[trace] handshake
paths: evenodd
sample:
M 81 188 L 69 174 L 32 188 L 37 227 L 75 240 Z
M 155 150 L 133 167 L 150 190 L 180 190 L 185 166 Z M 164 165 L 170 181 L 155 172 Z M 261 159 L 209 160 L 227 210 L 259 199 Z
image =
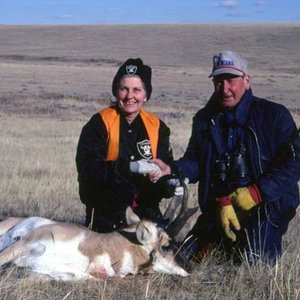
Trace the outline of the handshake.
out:
M 243 211 L 248 211 L 258 204 L 262 201 L 260 193 L 257 186 L 254 184 L 247 187 L 241 187 L 237 189 L 233 192 L 227 196 L 221 197 L 216 198 L 216 203 L 219 208 L 221 224 L 227 237 L 233 241 L 236 241 L 236 235 L 232 229 L 233 227 L 237 231 L 241 230 L 241 226 L 234 208 L 234 206 L 238 208 Z
M 164 197 L 168 198 L 172 196 L 182 196 L 184 193 L 184 188 L 179 178 L 175 178 L 174 176 L 170 175 L 165 175 L 161 168 L 156 164 L 152 163 L 145 159 L 140 159 L 142 160 L 135 161 L 131 161 L 129 165 L 130 170 L 131 172 L 146 175 L 150 173 L 151 173 L 150 181 L 154 183 L 158 182 L 159 179 L 161 183 L 164 187 L 166 196 Z
M 160 170 L 159 166 L 153 163 L 152 163 L 145 159 L 140 159 L 142 160 L 135 161 L 131 161 L 129 165 L 130 170 L 131 172 L 145 175 L 152 172 L 157 174 L 156 179 L 151 181 L 156 182 L 162 175 L 161 168 Z

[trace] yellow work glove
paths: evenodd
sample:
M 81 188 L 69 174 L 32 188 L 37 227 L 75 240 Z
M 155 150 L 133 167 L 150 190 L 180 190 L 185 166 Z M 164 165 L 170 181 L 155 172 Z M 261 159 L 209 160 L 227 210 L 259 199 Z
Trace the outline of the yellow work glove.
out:
M 235 241 L 236 241 L 236 235 L 232 229 L 233 228 L 238 231 L 242 228 L 241 227 L 239 221 L 232 205 L 231 204 L 231 199 L 228 197 L 220 197 L 216 199 L 217 205 L 219 206 L 220 210 L 219 209 L 221 223 L 224 230 L 225 234 L 230 240 Z
M 261 198 L 260 193 L 256 185 L 252 185 L 247 187 L 242 187 L 237 189 L 228 196 L 232 199 L 232 204 L 238 207 L 242 210 L 247 211 L 249 210 L 261 202 Z

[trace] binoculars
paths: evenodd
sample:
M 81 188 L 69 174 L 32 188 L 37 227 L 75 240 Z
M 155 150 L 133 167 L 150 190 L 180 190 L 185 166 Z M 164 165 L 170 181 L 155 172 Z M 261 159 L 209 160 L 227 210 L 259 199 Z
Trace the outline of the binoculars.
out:
M 250 181 L 249 173 L 247 165 L 246 156 L 246 148 L 242 143 L 232 154 L 226 153 L 222 155 L 221 159 L 216 161 L 216 165 L 214 177 L 214 181 L 215 185 L 223 188 L 230 189 L 231 186 L 239 187 L 242 186 L 246 186 Z

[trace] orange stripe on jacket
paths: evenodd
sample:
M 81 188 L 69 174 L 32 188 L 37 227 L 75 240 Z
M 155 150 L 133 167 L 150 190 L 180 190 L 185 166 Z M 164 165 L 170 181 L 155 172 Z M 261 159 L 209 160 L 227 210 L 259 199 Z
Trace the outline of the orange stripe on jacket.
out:
M 108 136 L 107 138 L 108 148 L 106 160 L 117 160 L 119 152 L 119 143 L 120 121 L 120 116 L 119 112 L 115 109 L 111 107 L 106 108 L 99 112 L 106 127 L 107 132 Z M 158 118 L 153 114 L 146 111 L 142 109 L 140 111 L 140 115 L 145 126 L 150 142 L 153 158 L 157 158 L 158 135 L 160 122 Z

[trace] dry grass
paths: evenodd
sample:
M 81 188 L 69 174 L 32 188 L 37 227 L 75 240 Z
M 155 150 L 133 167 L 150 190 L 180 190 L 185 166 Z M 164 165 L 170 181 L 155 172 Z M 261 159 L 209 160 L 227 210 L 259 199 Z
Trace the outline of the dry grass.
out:
M 284 103 L 291 110 L 299 127 L 300 121 L 300 109 L 298 96 L 300 77 L 300 61 L 296 54 L 300 46 L 299 34 L 300 24 L 244 25 L 164 25 L 142 26 L 96 26 L 30 27 L 0 26 L 0 109 L 0 219 L 9 216 L 26 216 L 39 215 L 70 222 L 83 223 L 84 207 L 79 201 L 76 178 L 75 159 L 76 146 L 81 128 L 91 115 L 109 103 L 111 81 L 118 64 L 126 58 L 140 56 L 153 67 L 153 95 L 148 105 L 149 109 L 159 115 L 171 128 L 174 153 L 177 159 L 183 153 L 189 137 L 192 118 L 195 112 L 205 104 L 211 92 L 211 84 L 207 76 L 210 70 L 211 54 L 222 49 L 235 49 L 243 53 L 252 63 L 254 94 Z M 1 273 L 0 284 L 0 299 L 214 299 L 300 299 L 300 246 L 299 242 L 300 220 L 298 214 L 292 222 L 284 241 L 284 256 L 274 267 L 262 264 L 250 267 L 245 261 L 241 266 L 234 265 L 232 261 L 226 261 L 218 251 L 202 263 L 194 266 L 192 275 L 185 279 L 157 274 L 148 276 L 138 276 L 121 279 L 107 279 L 69 283 L 31 279 L 26 276 L 26 270 L 9 269 Z M 196 186 L 189 186 L 192 205 L 196 203 Z
M 293 222 L 285 241 L 285 247 L 286 251 L 281 261 L 274 267 L 261 264 L 251 268 L 245 263 L 240 266 L 224 261 L 218 251 L 200 265 L 196 265 L 192 275 L 187 279 L 178 278 L 156 274 L 146 277 L 137 276 L 124 279 L 106 279 L 95 281 L 87 281 L 76 283 L 63 283 L 52 281 L 43 282 L 26 278 L 23 271 L 10 269 L 2 274 L 0 281 L 1 298 L 6 299 L 141 299 L 197 299 L 201 298 L 210 299 L 297 299 L 300 290 L 299 273 L 299 244 L 297 240 L 300 223 L 299 216 Z M 3 114 L 0 119 L 0 151 L 1 155 L 0 166 L 2 171 L 0 184 L 1 196 L 1 217 L 21 215 L 22 216 L 40 215 L 56 219 L 80 223 L 84 220 L 84 209 L 79 200 L 77 192 L 76 172 L 74 162 L 74 157 L 78 136 L 82 126 L 82 120 L 77 120 L 77 116 L 70 120 L 60 119 L 61 110 L 54 112 L 50 110 L 47 114 Z M 188 136 L 189 128 L 184 123 L 189 121 L 184 118 L 179 118 L 175 112 L 168 112 L 166 108 L 162 113 L 169 119 L 169 123 L 178 126 L 183 136 Z M 68 103 L 78 102 L 84 106 L 84 101 L 64 99 L 56 103 Z M 191 187 L 191 199 L 195 204 L 196 200 L 195 188 Z M 177 136 L 174 143 L 174 147 L 179 147 L 183 141 Z M 185 112 L 184 116 L 189 117 L 190 113 Z

